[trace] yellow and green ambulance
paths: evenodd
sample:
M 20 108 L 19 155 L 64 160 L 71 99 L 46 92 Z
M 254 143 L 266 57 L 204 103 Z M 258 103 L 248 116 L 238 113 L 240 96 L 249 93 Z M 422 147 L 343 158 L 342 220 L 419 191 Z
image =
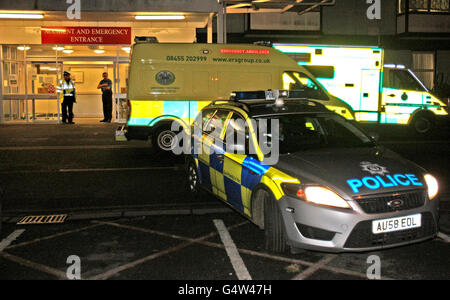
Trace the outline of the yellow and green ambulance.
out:
M 288 89 L 299 91 L 299 95 L 322 103 L 329 109 L 349 119 L 355 119 L 350 105 L 330 94 L 312 74 L 285 54 L 271 47 L 241 44 L 194 44 L 158 43 L 155 38 L 137 37 L 132 50 L 128 88 L 129 119 L 124 129 L 127 140 L 150 140 L 157 149 L 168 151 L 173 147 L 175 134 L 171 129 L 171 124 L 175 120 L 185 127 L 190 126 L 199 112 L 214 100 L 228 100 L 232 92 L 245 91 Z
M 429 133 L 435 127 L 439 120 L 448 117 L 448 105 L 433 95 L 411 70 L 402 65 L 384 65 L 384 50 L 377 47 L 363 47 L 287 44 L 273 44 L 274 48 L 292 57 L 299 65 L 307 68 L 327 90 L 330 93 L 348 103 L 354 111 L 356 120 L 360 122 L 368 122 L 372 123 L 410 125 L 416 132 L 424 134 Z

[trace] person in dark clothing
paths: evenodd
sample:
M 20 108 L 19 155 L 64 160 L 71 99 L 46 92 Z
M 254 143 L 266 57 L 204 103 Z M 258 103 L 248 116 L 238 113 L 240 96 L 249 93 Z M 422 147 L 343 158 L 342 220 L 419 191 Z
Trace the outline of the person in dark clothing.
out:
M 102 90 L 102 97 L 103 109 L 104 119 L 99 122 L 105 122 L 110 123 L 112 119 L 112 82 L 108 77 L 108 73 L 104 71 L 103 76 L 103 80 L 101 80 L 97 88 Z
M 73 104 L 76 103 L 75 86 L 74 82 L 70 79 L 71 73 L 64 71 L 64 79 L 60 81 L 57 90 L 59 94 L 59 98 L 61 102 L 62 114 L 62 124 L 75 124 L 73 121 L 74 116 L 73 111 Z

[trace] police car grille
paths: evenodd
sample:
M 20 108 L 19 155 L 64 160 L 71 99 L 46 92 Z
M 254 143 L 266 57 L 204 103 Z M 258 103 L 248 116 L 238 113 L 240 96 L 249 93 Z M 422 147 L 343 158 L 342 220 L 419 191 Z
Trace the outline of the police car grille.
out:
M 422 191 L 415 191 L 385 195 L 379 195 L 371 197 L 365 197 L 361 199 L 355 198 L 356 202 L 358 203 L 365 213 L 370 214 L 382 213 L 412 209 L 420 207 L 424 205 L 426 196 L 426 192 L 421 190 Z M 398 205 L 392 205 L 393 203 Z
M 429 237 L 431 237 L 436 234 L 437 228 L 432 214 L 428 212 L 422 214 L 422 227 L 394 232 L 378 234 L 372 234 L 372 221 L 364 221 L 358 224 L 355 227 L 346 242 L 344 248 L 351 249 L 357 249 L 386 246 L 409 242 Z

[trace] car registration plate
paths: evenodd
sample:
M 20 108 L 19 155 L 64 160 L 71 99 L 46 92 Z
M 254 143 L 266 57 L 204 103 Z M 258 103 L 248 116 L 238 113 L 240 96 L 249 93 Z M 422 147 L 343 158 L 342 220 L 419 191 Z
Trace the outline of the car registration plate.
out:
M 372 222 L 372 234 L 378 234 L 397 231 L 400 231 L 408 229 L 421 227 L 421 214 L 415 214 L 417 215 L 412 215 L 394 218 L 380 220 L 376 220 Z

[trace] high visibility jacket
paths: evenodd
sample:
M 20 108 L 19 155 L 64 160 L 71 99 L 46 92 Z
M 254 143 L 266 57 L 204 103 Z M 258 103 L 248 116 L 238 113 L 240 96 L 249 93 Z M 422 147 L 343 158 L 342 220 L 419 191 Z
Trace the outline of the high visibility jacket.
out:
M 65 80 L 60 80 L 60 81 L 57 87 L 57 91 L 59 98 L 60 101 L 63 102 L 65 96 L 70 97 L 75 97 L 75 85 L 73 81 L 66 82 Z

